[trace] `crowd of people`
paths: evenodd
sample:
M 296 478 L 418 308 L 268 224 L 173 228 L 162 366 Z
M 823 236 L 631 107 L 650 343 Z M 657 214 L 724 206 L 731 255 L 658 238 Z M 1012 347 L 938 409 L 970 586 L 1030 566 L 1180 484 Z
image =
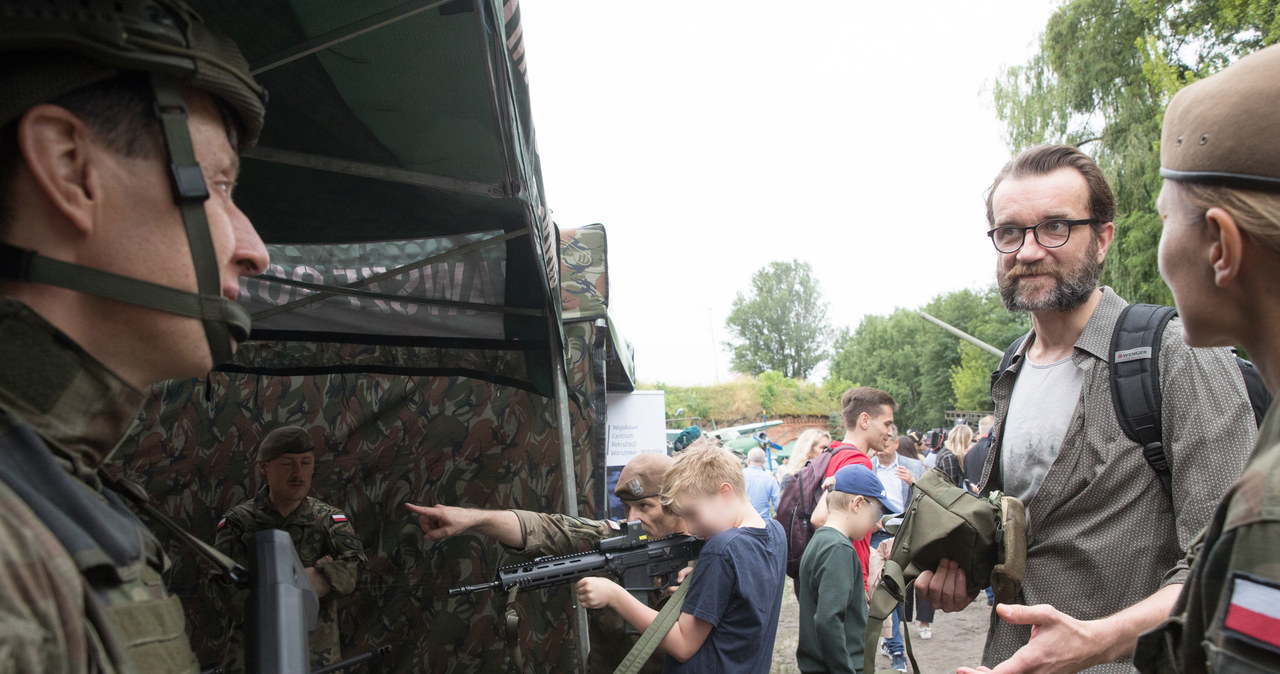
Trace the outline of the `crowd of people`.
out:
M 1270 271 L 1280 259 L 1280 198 L 1260 188 L 1280 190 L 1280 137 L 1273 122 L 1280 107 L 1280 46 L 1264 50 L 1177 94 L 1166 117 L 1162 153 L 1165 183 L 1157 208 L 1165 222 L 1159 261 L 1183 316 L 1158 324 L 1155 343 L 1113 352 L 1131 306 L 1098 281 L 1114 232 L 1114 196 L 1098 166 L 1079 149 L 1058 144 L 1028 148 L 1000 170 L 986 199 L 1000 295 L 1009 310 L 1030 313 L 1033 330 L 1014 344 L 993 379 L 994 414 L 979 420 L 977 433 L 967 424 L 897 436 L 892 396 L 872 388 L 851 389 L 841 399 L 844 434 L 839 441 L 817 429 L 804 433 L 776 485 L 756 455 L 743 464 L 713 443 L 695 441 L 680 452 L 652 495 L 665 513 L 683 520 L 678 527 L 708 540 L 696 566 L 680 579 L 685 601 L 661 643 L 663 671 L 770 671 L 784 578 L 794 576 L 801 628 L 794 661 L 802 672 L 859 672 L 875 666 L 865 638 L 871 588 L 877 584 L 871 554 L 886 544 L 885 517 L 910 509 L 912 489 L 930 467 L 950 485 L 984 497 L 1000 491 L 1026 508 L 1023 570 L 1013 599 L 994 602 L 981 663 L 957 663 L 961 673 L 1069 671 L 1120 672 L 1280 671 L 1280 570 L 1275 561 L 1280 545 L 1280 424 L 1273 410 L 1259 432 L 1243 363 L 1225 345 L 1239 342 L 1257 359 L 1264 381 L 1280 385 L 1280 283 Z M 914 579 L 919 635 L 933 631 L 924 609 L 957 612 L 975 601 L 987 582 L 969 582 L 970 561 L 943 559 Z M 1112 380 L 1115 361 L 1151 360 L 1146 376 L 1160 413 L 1143 430 L 1159 439 L 1143 443 L 1131 436 L 1117 409 L 1125 395 Z M 576 585 L 580 604 L 645 630 L 661 614 L 607 578 L 588 578 Z M 899 639 L 911 618 L 895 611 L 884 647 L 895 669 L 905 670 Z M 797 522 L 792 494 L 817 479 L 821 490 L 812 512 Z M 421 524 L 430 537 L 450 529 L 444 512 L 427 510 Z M 593 646 L 629 644 L 620 634 L 593 640 Z

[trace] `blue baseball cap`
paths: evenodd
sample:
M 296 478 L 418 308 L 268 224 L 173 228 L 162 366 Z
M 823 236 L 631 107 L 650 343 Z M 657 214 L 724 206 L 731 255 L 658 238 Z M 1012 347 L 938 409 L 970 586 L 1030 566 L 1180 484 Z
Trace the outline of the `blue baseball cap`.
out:
M 878 477 L 869 469 L 861 465 L 846 465 L 838 470 L 834 475 L 835 479 L 834 490 L 876 499 L 880 502 L 885 514 L 896 513 L 896 509 L 889 503 L 884 485 Z

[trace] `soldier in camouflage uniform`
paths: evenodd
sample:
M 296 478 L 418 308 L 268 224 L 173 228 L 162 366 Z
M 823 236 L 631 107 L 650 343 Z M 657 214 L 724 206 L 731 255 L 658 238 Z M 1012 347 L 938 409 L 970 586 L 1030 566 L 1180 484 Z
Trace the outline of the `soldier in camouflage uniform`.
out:
M 166 562 L 160 544 L 103 481 L 100 469 L 137 415 L 146 386 L 171 378 L 203 376 L 214 363 L 230 358 L 236 338 L 247 337 L 248 316 L 233 302 L 240 275 L 258 275 L 268 264 L 265 246 L 229 196 L 238 168 L 238 150 L 256 139 L 263 120 L 262 93 L 234 45 L 213 35 L 190 11 L 165 0 L 90 4 L 0 0 L 0 298 L 0 440 L 0 657 L 0 672 L 192 672 L 199 669 L 186 635 L 182 606 L 160 580 Z
M 1256 363 L 1270 391 L 1280 391 L 1280 282 L 1275 271 L 1280 265 L 1280 46 L 1272 46 L 1242 59 L 1217 74 L 1187 86 L 1174 97 L 1165 116 L 1161 148 L 1161 174 L 1166 179 L 1157 206 L 1165 223 L 1160 244 L 1160 268 L 1174 295 L 1183 323 L 1185 340 L 1194 347 L 1241 343 Z M 1280 672 L 1280 406 L 1272 405 L 1260 430 L 1254 450 L 1241 478 L 1232 486 L 1187 556 L 1192 570 L 1165 624 L 1140 638 L 1133 663 L 1142 672 Z
M 618 535 L 621 526 L 616 522 L 515 510 L 492 511 L 441 506 L 426 507 L 406 504 L 416 515 L 427 539 L 438 540 L 470 532 L 498 540 L 511 553 L 530 556 L 561 555 L 590 551 L 602 540 Z M 674 460 L 662 454 L 643 454 L 631 460 L 620 473 L 615 493 L 627 508 L 627 521 L 640 521 L 645 532 L 655 538 L 686 532 L 684 521 L 663 511 L 658 497 L 664 473 Z M 616 669 L 639 637 L 634 634 L 627 634 L 626 625 L 619 614 L 611 610 L 591 610 L 589 614 L 589 639 L 591 645 L 587 668 L 588 674 L 608 674 Z M 643 666 L 642 673 L 662 672 L 662 653 L 657 651 Z M 660 589 L 649 593 L 649 606 L 659 610 L 670 595 Z
M 288 533 L 321 601 L 317 628 L 309 633 L 312 670 L 338 662 L 341 658 L 341 641 L 338 628 L 337 595 L 348 594 L 354 590 L 360 567 L 367 562 L 361 542 L 345 514 L 335 507 L 309 496 L 314 468 L 314 443 L 304 428 L 287 426 L 271 430 L 259 445 L 259 467 L 267 482 L 254 498 L 232 508 L 217 525 L 215 548 L 247 567 L 254 536 L 260 530 L 278 529 Z M 248 590 L 225 587 L 228 614 L 234 622 L 227 654 L 223 664 L 225 671 L 244 672 L 245 637 L 243 627 Z

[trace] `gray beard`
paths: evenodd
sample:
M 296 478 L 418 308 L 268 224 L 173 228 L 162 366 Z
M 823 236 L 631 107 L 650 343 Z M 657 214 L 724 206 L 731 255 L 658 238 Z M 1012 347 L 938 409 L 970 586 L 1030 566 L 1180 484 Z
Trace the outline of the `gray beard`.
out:
M 1018 292 L 1019 279 L 1009 279 L 1001 270 L 997 274 L 998 287 L 1003 303 L 1009 311 L 1020 312 L 1034 312 L 1049 311 L 1068 312 L 1083 306 L 1089 299 L 1096 288 L 1103 269 L 1103 263 L 1097 261 L 1097 241 L 1095 237 L 1091 242 L 1085 256 L 1084 262 L 1077 267 L 1053 273 L 1057 283 L 1042 298 L 1034 301 L 1020 296 Z

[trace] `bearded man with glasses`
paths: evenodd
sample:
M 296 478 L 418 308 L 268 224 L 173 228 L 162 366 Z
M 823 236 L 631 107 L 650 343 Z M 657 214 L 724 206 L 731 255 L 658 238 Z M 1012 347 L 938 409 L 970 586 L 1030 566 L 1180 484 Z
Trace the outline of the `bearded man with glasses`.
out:
M 994 609 L 982 663 L 996 672 L 1131 672 L 1130 656 L 1141 633 L 1158 625 L 1168 614 L 1189 571 L 1183 557 L 1226 490 L 1240 474 L 1256 434 L 1252 408 L 1232 353 L 1227 349 L 1189 349 L 1181 338 L 1182 326 L 1176 318 L 1165 328 L 1157 362 L 1162 392 L 1163 446 L 1172 471 L 1171 491 L 1167 493 L 1139 446 L 1122 432 L 1114 410 L 1109 374 L 1111 338 L 1126 301 L 1098 283 L 1114 235 L 1115 199 L 1104 176 L 1092 159 L 1072 146 L 1050 145 L 1028 148 L 1001 170 L 987 196 L 988 234 L 996 250 L 996 275 L 1003 302 L 1010 311 L 1030 312 L 1033 326 L 992 384 L 996 424 L 980 482 L 982 495 L 998 489 L 1025 502 L 1029 525 L 1026 576 L 1018 602 Z M 973 600 L 956 565 L 945 559 L 935 572 L 925 572 L 916 582 L 917 593 L 944 611 L 961 610 Z

